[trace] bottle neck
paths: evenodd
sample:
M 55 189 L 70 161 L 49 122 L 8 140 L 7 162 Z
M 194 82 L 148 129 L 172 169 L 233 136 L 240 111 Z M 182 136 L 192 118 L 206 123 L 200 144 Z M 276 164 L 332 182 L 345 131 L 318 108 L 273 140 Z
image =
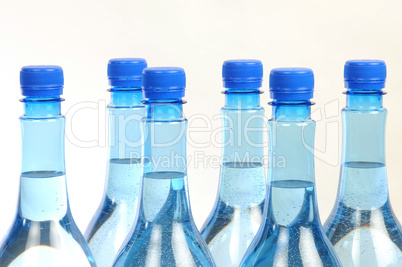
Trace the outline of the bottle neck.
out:
M 342 162 L 373 162 L 385 164 L 385 128 L 387 111 L 382 106 L 382 92 L 377 93 L 355 93 L 347 95 L 347 106 L 342 110 L 343 124 L 343 145 Z
M 277 100 L 270 103 L 272 106 L 272 120 L 279 121 L 306 121 L 311 119 L 311 105 L 314 105 L 309 101 L 277 101 Z
M 111 91 L 111 101 L 108 106 L 109 122 L 109 160 L 120 160 L 133 161 L 133 163 L 141 158 L 142 149 L 141 126 L 141 120 L 145 115 L 145 106 L 141 103 L 143 100 L 141 90 L 137 89 L 138 90 L 131 90 Z
M 184 101 L 178 99 L 176 100 L 150 100 L 146 101 L 146 117 L 145 117 L 147 121 L 158 121 L 161 123 L 171 123 L 175 121 L 185 120 L 183 112 L 183 107 Z
M 111 100 L 108 106 L 109 122 L 109 146 L 107 176 L 105 190 L 106 195 L 115 202 L 124 201 L 129 205 L 134 206 L 138 198 L 140 184 L 141 170 L 142 139 L 141 134 L 141 120 L 145 115 L 145 107 L 141 102 L 143 101 L 142 90 L 133 88 L 122 90 L 118 90 L 112 87 L 111 94 Z
M 131 88 L 119 89 L 115 87 L 110 88 L 111 95 L 109 107 L 129 108 L 130 107 L 134 108 L 137 107 L 141 107 L 145 106 L 142 103 L 144 99 L 143 98 L 143 94 L 141 88 Z
M 256 89 L 242 90 L 240 91 L 232 89 L 228 89 L 224 91 L 225 97 L 225 107 L 229 108 L 238 109 L 246 109 L 251 108 L 251 109 L 260 107 L 260 96 L 261 92 L 257 87 Z
M 382 108 L 383 100 L 383 94 L 385 94 L 381 91 L 372 91 L 364 92 L 360 91 L 348 90 L 346 93 L 347 97 L 346 100 L 346 108 L 361 110 L 374 109 L 378 109 Z
M 60 220 L 69 212 L 67 192 L 65 177 L 64 146 L 65 117 L 60 114 L 60 98 L 26 98 L 23 100 L 24 106 L 24 115 L 20 117 L 22 132 L 22 168 L 20 188 L 19 215 L 24 218 L 34 221 L 39 221 Z
M 222 117 L 222 138 L 224 145 L 222 152 L 222 165 L 220 171 L 220 181 L 219 192 L 220 200 L 228 205 L 239 208 L 248 214 L 250 206 L 261 205 L 265 199 L 266 191 L 265 172 L 263 164 L 264 150 L 263 136 L 265 124 L 264 110 L 260 105 L 260 91 L 257 89 L 247 92 L 232 92 L 228 89 L 225 93 L 225 106 L 221 109 Z
M 144 150 L 144 163 L 141 194 L 140 215 L 137 225 L 151 221 L 162 225 L 169 221 L 180 222 L 187 220 L 192 220 L 190 206 L 188 198 L 187 181 L 186 143 L 187 121 L 184 116 L 182 106 L 184 102 L 180 99 L 162 101 L 150 100 L 146 100 L 146 115 L 143 121 Z
M 307 101 L 275 101 L 271 103 L 273 107 L 273 118 L 268 122 L 269 144 L 269 156 L 270 158 L 268 172 L 269 181 L 297 180 L 308 181 L 314 183 L 315 179 L 314 168 L 314 145 L 315 123 L 311 118 L 311 102 Z
M 263 164 L 264 151 L 263 132 L 265 125 L 264 110 L 260 105 L 260 91 L 257 89 L 254 90 L 237 92 L 233 92 L 230 90 L 225 91 L 225 106 L 221 109 L 222 117 L 222 138 L 224 146 L 222 153 L 222 162 L 225 163 L 230 162 L 233 164 L 243 164 L 247 165 L 254 164 L 259 166 Z
M 24 104 L 24 116 L 28 118 L 49 118 L 59 116 L 61 115 L 61 103 L 62 99 L 58 98 L 26 98 L 22 100 Z
M 144 155 L 144 161 L 149 163 L 149 168 L 144 168 L 144 172 L 181 172 L 186 174 L 187 170 L 186 149 L 187 121 L 183 113 L 183 102 L 180 98 L 176 100 L 167 100 L 163 101 L 149 100 L 146 103 L 146 115 L 143 120 Z
M 385 204 L 388 200 L 388 189 L 385 162 L 385 131 L 387 111 L 382 106 L 382 97 L 383 93 L 381 91 L 363 92 L 354 92 L 349 90 L 347 93 L 347 105 L 342 111 L 343 134 L 342 157 L 341 185 L 339 193 L 339 197 L 344 204 L 352 208 L 361 209 L 369 209 L 378 208 Z
M 311 227 L 311 224 L 318 224 L 319 220 L 318 209 L 316 201 L 314 163 L 314 145 L 315 123 L 311 118 L 311 107 L 312 103 L 308 101 L 275 101 L 271 103 L 273 107 L 273 118 L 268 122 L 269 142 L 269 153 L 270 159 L 268 171 L 268 178 L 270 191 L 269 196 L 269 204 L 267 220 L 272 220 L 273 224 L 285 227 L 300 226 L 307 227 Z
M 24 106 L 24 115 L 20 117 L 22 132 L 22 172 L 35 172 L 40 171 L 65 173 L 64 150 L 65 117 L 61 115 L 60 106 L 61 98 L 50 98 L 46 99 L 40 98 L 26 98 L 23 100 Z

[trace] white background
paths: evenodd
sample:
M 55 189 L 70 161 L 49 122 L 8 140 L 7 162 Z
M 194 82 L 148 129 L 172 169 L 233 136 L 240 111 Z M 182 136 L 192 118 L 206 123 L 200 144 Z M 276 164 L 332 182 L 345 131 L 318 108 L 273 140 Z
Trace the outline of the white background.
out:
M 342 0 L 332 1 L 314 0 L 250 1 L 228 0 L 181 1 L 177 0 L 163 1 L 150 0 L 144 1 L 121 0 L 71 1 L 12 1 L 0 0 L 0 36 L 1 128 L 0 135 L 1 149 L 0 206 L 1 210 L 0 237 L 5 234 L 13 219 L 17 205 L 20 165 L 20 126 L 17 118 L 22 114 L 19 85 L 19 70 L 23 65 L 38 64 L 57 64 L 63 67 L 65 74 L 65 89 L 63 111 L 67 116 L 67 131 L 83 141 L 79 147 L 76 139 L 66 140 L 66 161 L 69 196 L 73 215 L 80 229 L 84 231 L 101 198 L 105 175 L 106 149 L 105 106 L 108 100 L 106 69 L 108 59 L 116 57 L 145 57 L 150 66 L 182 66 L 187 72 L 187 87 L 185 113 L 189 117 L 199 114 L 206 114 L 212 121 L 210 130 L 200 133 L 193 133 L 192 137 L 201 142 L 209 142 L 212 131 L 220 126 L 220 122 L 213 119 L 223 104 L 221 66 L 224 59 L 255 58 L 263 61 L 265 78 L 263 89 L 268 92 L 268 76 L 271 68 L 292 66 L 313 68 L 316 79 L 314 118 L 318 121 L 316 139 L 316 177 L 320 215 L 324 221 L 333 207 L 338 183 L 341 138 L 339 110 L 344 106 L 343 83 L 343 64 L 347 59 L 364 58 L 376 58 L 385 60 L 388 67 L 387 94 L 384 103 L 389 111 L 387 130 L 387 157 L 390 195 L 396 215 L 402 218 L 402 167 L 400 163 L 401 154 L 402 82 L 402 0 Z M 191 202 L 196 223 L 200 227 L 211 209 L 216 195 L 219 172 L 218 164 L 206 166 L 189 164 L 189 182 Z M 220 155 L 220 149 L 211 144 L 204 148 L 188 147 L 188 155 L 193 157 L 196 152 L 215 157 Z M 262 104 L 270 117 L 269 97 L 267 93 L 262 95 Z M 78 105 L 89 107 L 73 114 L 70 110 Z

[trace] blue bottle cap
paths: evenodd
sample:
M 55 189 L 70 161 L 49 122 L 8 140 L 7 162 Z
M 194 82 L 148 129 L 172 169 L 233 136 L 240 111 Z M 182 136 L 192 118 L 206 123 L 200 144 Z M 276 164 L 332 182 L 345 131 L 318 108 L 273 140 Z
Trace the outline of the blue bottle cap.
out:
M 51 97 L 58 96 L 62 95 L 63 91 L 64 81 L 63 71 L 60 66 L 48 65 L 35 65 L 31 66 L 25 66 L 21 68 L 20 75 L 20 83 L 22 91 L 22 96 L 41 97 Z
M 109 60 L 107 72 L 109 80 L 109 86 L 126 87 L 136 87 L 141 88 L 142 71 L 147 67 L 147 63 L 145 59 L 139 58 L 117 58 Z
M 186 80 L 185 75 L 184 69 L 177 67 L 152 67 L 144 69 L 142 78 L 142 82 L 143 94 L 145 98 L 152 99 L 173 99 L 180 98 L 184 97 L 185 93 Z
M 277 68 L 271 70 L 270 75 L 270 98 L 277 100 L 290 100 L 288 101 L 297 100 L 308 100 L 313 98 L 314 80 L 314 75 L 312 70 L 308 68 Z
M 386 75 L 386 65 L 384 61 L 380 60 L 350 60 L 345 63 L 344 70 L 344 76 L 345 88 L 353 89 L 374 90 L 380 90 L 385 87 Z
M 236 60 L 228 60 L 224 61 L 222 69 L 223 85 L 225 88 L 236 89 L 253 89 L 262 87 L 263 67 L 261 60 L 245 59 L 238 59 Z

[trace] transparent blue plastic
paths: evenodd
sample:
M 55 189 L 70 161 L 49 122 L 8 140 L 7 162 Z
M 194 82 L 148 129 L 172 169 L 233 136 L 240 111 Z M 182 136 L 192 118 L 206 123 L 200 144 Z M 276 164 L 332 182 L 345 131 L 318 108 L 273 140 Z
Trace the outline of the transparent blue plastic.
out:
M 400 224 L 394 214 L 389 200 L 385 160 L 385 128 L 387 111 L 382 106 L 382 98 L 383 92 L 379 90 L 363 90 L 359 91 L 349 89 L 347 93 L 347 106 L 342 110 L 343 134 L 342 160 L 339 189 L 336 202 L 332 212 L 324 225 L 327 234 L 344 266 L 359 266 L 363 267 L 380 266 L 402 266 L 402 233 Z
M 65 266 L 96 266 L 93 259 L 89 248 L 73 219 L 69 206 L 65 176 L 64 143 L 65 117 L 60 114 L 60 105 L 61 99 L 57 97 L 51 98 L 28 97 L 23 100 L 25 114 L 20 117 L 22 129 L 22 170 L 20 184 L 19 206 L 14 223 L 1 245 L 0 252 L 0 266 L 17 266 L 42 267 Z
M 144 143 L 144 169 L 141 186 L 139 212 L 135 225 L 130 232 L 115 261 L 114 266 L 137 266 L 215 266 L 207 247 L 196 227 L 191 213 L 187 185 L 186 144 L 187 120 L 183 117 L 182 103 L 181 99 L 174 100 L 148 100 L 146 104 L 147 112 L 142 124 Z
M 314 146 L 315 123 L 310 117 L 311 113 L 310 109 L 311 103 L 307 101 L 273 101 L 273 118 L 268 122 L 269 142 L 268 195 L 266 208 L 264 212 L 264 220 L 255 238 L 244 256 L 241 266 L 341 266 L 333 248 L 323 230 L 319 217 L 316 198 L 315 187 L 314 158 L 313 150 Z
M 109 267 L 112 265 L 117 253 L 135 221 L 139 197 L 141 174 L 141 155 L 142 151 L 140 122 L 145 114 L 145 106 L 140 102 L 143 100 L 141 89 L 127 88 L 118 88 L 112 87 L 111 92 L 111 101 L 108 106 L 109 120 L 109 156 L 107 164 L 107 174 L 105 188 L 103 197 L 98 209 L 87 228 L 85 235 L 88 243 L 99 267 Z
M 244 254 L 257 232 L 261 224 L 264 207 L 266 191 L 265 172 L 263 164 L 264 151 L 263 146 L 264 109 L 260 105 L 260 89 L 230 89 L 225 92 L 225 106 L 221 109 L 224 147 L 222 153 L 222 160 L 220 172 L 220 183 L 217 198 L 214 206 L 202 229 L 201 234 L 206 241 L 217 266 L 223 267 L 228 266 L 239 266 Z

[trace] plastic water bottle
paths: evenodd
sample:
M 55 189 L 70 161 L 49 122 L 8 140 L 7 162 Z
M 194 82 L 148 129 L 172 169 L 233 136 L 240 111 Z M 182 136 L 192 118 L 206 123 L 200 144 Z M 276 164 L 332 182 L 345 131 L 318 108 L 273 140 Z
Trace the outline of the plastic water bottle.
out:
M 215 266 L 207 246 L 197 229 L 192 217 L 189 201 L 187 185 L 186 143 L 187 121 L 184 116 L 182 107 L 184 102 L 182 98 L 185 90 L 185 74 L 183 68 L 168 67 L 146 68 L 143 73 L 143 90 L 146 101 L 146 116 L 143 120 L 144 156 L 144 169 L 141 187 L 139 213 L 137 220 L 115 261 L 114 266 L 211 266 Z
M 145 59 L 135 58 L 120 58 L 110 60 L 108 66 L 108 76 L 110 85 L 111 101 L 108 106 L 109 120 L 109 152 L 107 166 L 107 176 L 103 198 L 97 210 L 86 231 L 85 236 L 99 267 L 111 267 L 119 249 L 129 232 L 136 218 L 140 187 L 141 173 L 141 155 L 142 151 L 140 122 L 145 114 L 145 106 L 140 102 L 143 100 L 141 86 L 142 72 L 147 66 Z
M 270 91 L 273 109 L 273 117 L 268 122 L 269 140 L 269 153 L 270 159 L 268 172 L 269 197 L 264 214 L 264 220 L 255 238 L 244 256 L 241 266 L 335 266 L 341 266 L 333 248 L 325 234 L 319 217 L 316 199 L 313 149 L 314 148 L 315 123 L 311 118 L 311 111 L 314 83 L 314 78 L 312 70 L 304 68 L 280 68 L 271 70 L 270 79 Z
M 369 267 L 402 266 L 402 234 L 401 227 L 392 210 L 389 199 L 385 161 L 385 127 L 387 110 L 382 107 L 383 90 L 385 86 L 386 72 L 386 66 L 384 62 L 379 60 L 352 60 L 346 62 L 344 72 L 347 101 L 346 107 L 342 110 L 343 130 L 343 141 L 340 183 L 336 203 L 332 212 L 325 224 L 326 232 L 344 266 L 352 266 Z
M 20 191 L 18 211 L 13 225 L 1 245 L 0 252 L 0 266 L 27 266 L 31 267 L 78 266 L 96 266 L 88 246 L 73 219 L 69 205 L 65 177 L 64 144 L 65 118 L 61 113 L 60 106 L 62 100 L 60 96 L 63 91 L 63 73 L 61 68 L 57 66 L 26 66 L 21 69 L 20 76 L 24 107 L 24 115 L 20 117 L 22 129 L 22 169 L 20 181 Z
M 266 194 L 265 171 L 263 165 L 264 152 L 263 147 L 264 110 L 260 105 L 260 99 L 263 70 L 262 63 L 258 60 L 229 60 L 224 62 L 222 71 L 225 90 L 225 106 L 221 109 L 224 147 L 222 153 L 222 160 L 220 173 L 220 184 L 215 205 L 203 227 L 202 234 L 208 245 L 217 266 L 239 266 L 243 256 L 258 230 L 261 224 Z

